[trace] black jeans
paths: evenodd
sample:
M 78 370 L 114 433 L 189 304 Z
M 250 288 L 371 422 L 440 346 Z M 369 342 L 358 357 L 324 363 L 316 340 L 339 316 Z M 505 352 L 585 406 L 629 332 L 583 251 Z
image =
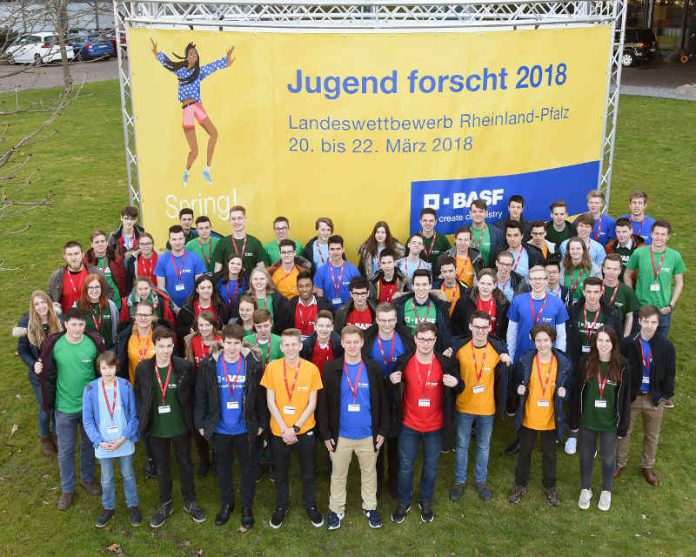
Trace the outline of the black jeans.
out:
M 276 507 L 289 508 L 289 470 L 293 448 L 295 448 L 298 456 L 303 486 L 303 504 L 306 509 L 316 506 L 315 499 L 315 488 L 316 484 L 315 469 L 316 443 L 314 430 L 313 430 L 298 436 L 298 442 L 293 445 L 286 445 L 281 438 L 271 434 L 271 443 L 276 475 Z
M 578 435 L 580 457 L 581 489 L 591 489 L 594 464 L 594 455 L 597 444 L 597 439 L 599 436 L 599 455 L 601 459 L 602 485 L 602 490 L 607 491 L 611 491 L 616 462 L 617 436 L 615 432 L 601 432 L 580 428 Z
M 398 491 L 399 467 L 398 437 L 391 437 L 386 439 L 382 448 L 379 452 L 376 465 L 377 475 L 378 494 L 381 494 L 383 489 L 383 480 L 386 469 L 387 471 L 387 483 L 390 493 L 396 494 Z M 386 454 L 387 466 L 385 466 L 385 452 Z
M 199 459 L 199 463 L 208 466 L 210 465 L 209 444 L 207 440 L 197 430 L 193 432 L 194 443 L 195 443 Z
M 536 442 L 537 430 L 529 429 L 523 426 L 519 429 L 519 444 L 520 442 L 517 465 L 515 472 L 515 480 L 516 484 L 526 487 L 529 481 L 531 464 L 531 454 Z M 546 488 L 551 488 L 556 486 L 556 467 L 557 461 L 556 434 L 555 430 L 548 430 L 544 431 L 539 431 L 541 439 L 542 459 L 542 485 Z
M 172 480 L 170 464 L 170 445 L 174 446 L 175 457 L 179 467 L 179 478 L 181 485 L 181 492 L 186 504 L 196 500 L 192 462 L 190 453 L 191 443 L 190 434 L 186 434 L 170 438 L 163 438 L 150 436 L 150 441 L 155 457 L 159 490 L 159 504 L 162 505 L 172 499 Z
M 233 478 L 233 463 L 235 452 L 239 462 L 241 481 L 241 492 L 242 508 L 252 508 L 255 494 L 255 449 L 251 449 L 248 434 L 228 435 L 215 433 L 212 442 L 219 485 L 220 489 L 221 505 L 235 505 L 235 492 Z

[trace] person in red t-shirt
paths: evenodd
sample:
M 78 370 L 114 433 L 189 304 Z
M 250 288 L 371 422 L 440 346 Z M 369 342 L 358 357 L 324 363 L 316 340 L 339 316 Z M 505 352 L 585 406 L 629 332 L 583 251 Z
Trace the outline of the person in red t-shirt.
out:
M 356 276 L 351 279 L 349 285 L 351 300 L 339 308 L 336 312 L 334 324 L 336 329 L 339 333 L 347 325 L 354 325 L 363 330 L 367 329 L 374 323 L 375 313 L 375 308 L 373 302 L 368 299 L 369 291 L 369 282 L 364 276 Z
M 419 491 L 419 503 L 421 520 L 426 523 L 434 520 L 431 502 L 433 495 L 444 430 L 452 424 L 453 399 L 464 387 L 459 371 L 454 361 L 435 352 L 434 348 L 437 337 L 437 328 L 433 323 L 424 322 L 417 325 L 415 331 L 416 348 L 399 358 L 389 379 L 398 391 L 396 403 L 401 405 L 402 426 L 398 441 L 400 457 L 399 480 L 399 503 L 392 516 L 392 521 L 397 524 L 403 522 L 410 509 L 414 491 L 413 480 L 419 445 L 423 443 L 423 461 Z
M 301 331 L 303 341 L 307 338 L 312 335 L 315 329 L 315 322 L 319 312 L 324 309 L 332 312 L 332 307 L 330 302 L 325 298 L 315 294 L 314 282 L 311 273 L 307 271 L 301 271 L 297 277 L 297 288 L 300 295 L 290 299 L 288 312 L 294 324 L 294 327 Z
M 310 361 L 316 365 L 322 373 L 324 365 L 333 360 L 343 356 L 343 349 L 340 335 L 334 331 L 334 320 L 333 316 L 329 310 L 320 310 L 317 316 L 314 328 L 315 332 L 311 335 L 303 340 L 303 345 L 301 357 Z

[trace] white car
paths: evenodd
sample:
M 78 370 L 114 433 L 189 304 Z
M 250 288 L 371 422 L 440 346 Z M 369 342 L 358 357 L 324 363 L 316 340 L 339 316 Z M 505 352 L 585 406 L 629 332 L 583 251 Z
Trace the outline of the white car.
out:
M 21 63 L 38 64 L 60 61 L 61 57 L 58 36 L 54 33 L 40 32 L 36 33 L 20 35 L 14 43 L 6 49 L 5 56 L 7 60 L 10 64 Z M 73 60 L 74 54 L 72 47 L 66 46 L 67 60 Z

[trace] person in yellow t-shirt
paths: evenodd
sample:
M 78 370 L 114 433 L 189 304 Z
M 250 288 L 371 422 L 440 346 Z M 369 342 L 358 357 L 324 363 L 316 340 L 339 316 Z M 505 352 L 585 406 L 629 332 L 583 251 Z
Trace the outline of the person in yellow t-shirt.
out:
M 526 491 L 530 475 L 531 455 L 539 431 L 541 437 L 543 486 L 545 498 L 550 506 L 560 506 L 560 500 L 556 488 L 556 440 L 562 441 L 566 426 L 563 415 L 563 405 L 567 396 L 567 388 L 571 380 L 571 362 L 561 351 L 553 348 L 556 337 L 556 330 L 548 324 L 538 324 L 533 327 L 530 332 L 535 348 L 524 354 L 516 364 L 514 371 L 514 382 L 519 400 L 515 423 L 519 438 L 519 451 L 514 483 L 507 500 L 512 503 L 518 503 Z
M 475 487 L 482 500 L 487 501 L 492 498 L 492 491 L 486 480 L 492 430 L 497 406 L 500 412 L 504 411 L 507 391 L 508 366 L 511 362 L 510 358 L 499 341 L 488 339 L 491 317 L 486 311 L 475 311 L 468 322 L 472 338 L 457 351 L 456 356 L 465 388 L 457 397 L 456 402 L 457 417 L 457 442 L 455 476 L 455 481 L 450 490 L 450 499 L 456 501 L 462 497 L 467 477 L 468 453 L 472 428 L 476 427 Z
M 324 521 L 322 515 L 317 509 L 315 499 L 315 420 L 314 413 L 317 401 L 317 392 L 323 387 L 319 369 L 311 362 L 300 358 L 299 354 L 302 347 L 301 334 L 298 329 L 290 328 L 281 333 L 281 348 L 284 358 L 269 362 L 260 384 L 267 389 L 267 401 L 270 414 L 271 443 L 276 475 L 276 508 L 270 520 L 270 526 L 275 529 L 281 527 L 289 506 L 289 488 L 288 481 L 290 462 L 293 446 L 296 447 L 303 483 L 303 504 L 313 526 L 321 527 Z
M 286 239 L 279 242 L 280 263 L 271 267 L 269 271 L 276 289 L 287 299 L 291 299 L 299 295 L 297 284 L 298 276 L 301 271 L 310 269 L 310 263 L 300 257 L 299 261 L 306 263 L 306 267 L 301 267 L 298 263 L 298 259 L 296 256 L 296 248 L 295 243 L 291 240 Z

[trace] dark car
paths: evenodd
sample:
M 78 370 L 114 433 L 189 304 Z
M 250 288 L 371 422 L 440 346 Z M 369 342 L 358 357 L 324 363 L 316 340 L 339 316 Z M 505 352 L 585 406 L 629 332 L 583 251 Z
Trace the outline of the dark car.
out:
M 116 55 L 116 53 L 110 40 L 98 32 L 77 32 L 68 37 L 69 44 L 73 49 L 76 60 L 84 60 L 105 59 Z
M 648 64 L 654 62 L 659 61 L 660 55 L 655 35 L 651 29 L 647 28 L 627 28 L 625 31 L 623 52 L 621 58 L 621 64 L 625 67 L 630 67 L 639 64 Z

